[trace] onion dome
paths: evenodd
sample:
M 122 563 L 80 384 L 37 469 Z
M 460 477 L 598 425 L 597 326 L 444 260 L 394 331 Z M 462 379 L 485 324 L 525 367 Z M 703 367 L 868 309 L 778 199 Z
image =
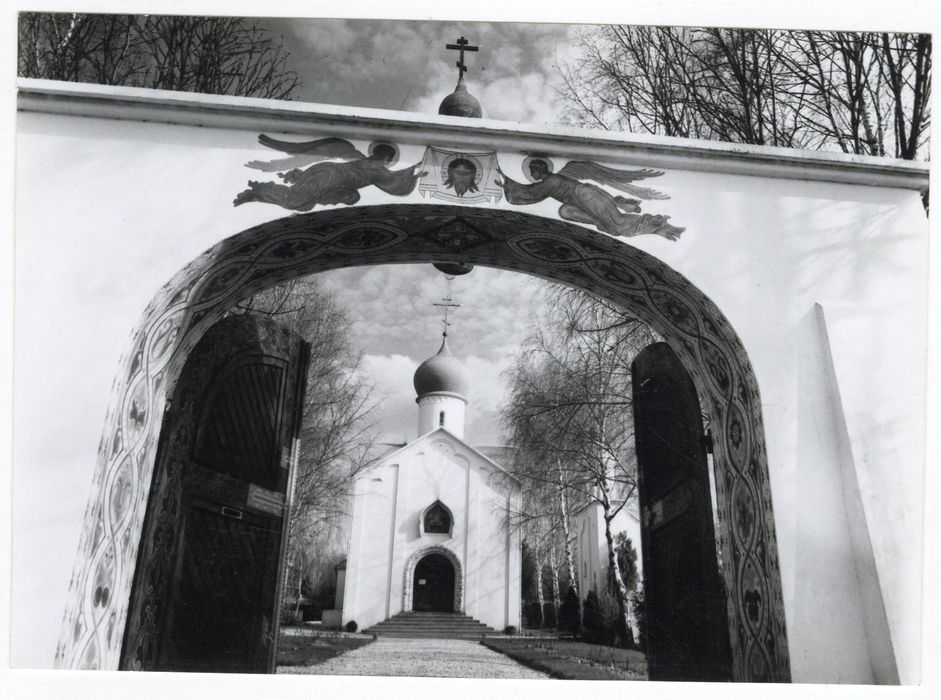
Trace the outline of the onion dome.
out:
M 417 369 L 414 375 L 413 382 L 418 399 L 429 394 L 445 394 L 456 395 L 465 399 L 468 394 L 469 382 L 467 375 L 461 362 L 451 354 L 445 334 L 438 353 L 434 356 L 424 361 Z
M 468 92 L 462 74 L 453 93 L 444 98 L 439 107 L 438 113 L 441 115 L 465 117 L 468 118 L 482 118 L 482 109 L 479 101 Z

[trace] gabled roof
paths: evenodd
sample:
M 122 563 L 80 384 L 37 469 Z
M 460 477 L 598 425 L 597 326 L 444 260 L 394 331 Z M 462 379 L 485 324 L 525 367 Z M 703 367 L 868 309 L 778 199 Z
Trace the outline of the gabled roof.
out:
M 517 477 L 485 454 L 452 433 L 443 427 L 439 427 L 394 450 L 389 452 L 376 460 L 376 462 L 362 472 L 362 476 L 382 464 L 393 461 L 400 455 L 422 442 L 428 442 L 440 434 L 447 437 L 462 448 L 478 457 L 496 470 L 504 474 L 518 484 L 522 483 Z

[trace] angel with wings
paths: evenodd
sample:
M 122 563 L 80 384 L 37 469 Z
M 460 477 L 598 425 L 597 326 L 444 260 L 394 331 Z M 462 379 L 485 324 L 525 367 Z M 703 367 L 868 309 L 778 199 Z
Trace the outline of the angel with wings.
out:
M 391 195 L 403 196 L 411 193 L 424 172 L 416 172 L 421 163 L 398 171 L 388 169 L 398 156 L 396 148 L 388 143 L 373 144 L 368 156 L 360 152 L 348 141 L 338 138 L 326 138 L 308 142 L 296 143 L 280 141 L 262 134 L 258 137 L 261 144 L 291 154 L 287 158 L 271 161 L 250 161 L 247 166 L 268 172 L 277 171 L 284 183 L 248 181 L 249 187 L 237 195 L 234 201 L 235 206 L 251 202 L 266 202 L 297 211 L 309 211 L 317 205 L 342 204 L 352 205 L 359 201 L 361 188 L 372 185 Z
M 549 163 L 541 158 L 532 158 L 528 164 L 533 183 L 528 185 L 515 182 L 499 170 L 503 180 L 495 181 L 503 188 L 508 202 L 517 205 L 536 203 L 548 198 L 561 202 L 558 215 L 566 220 L 595 226 L 601 231 L 612 235 L 630 237 L 645 234 L 659 235 L 676 241 L 685 229 L 668 224 L 669 216 L 640 213 L 640 199 L 668 199 L 668 196 L 656 190 L 631 184 L 634 181 L 662 175 L 662 171 L 646 169 L 623 171 L 584 161 L 570 161 L 557 173 L 553 173 Z M 633 196 L 631 198 L 612 194 L 593 183 L 606 185 Z

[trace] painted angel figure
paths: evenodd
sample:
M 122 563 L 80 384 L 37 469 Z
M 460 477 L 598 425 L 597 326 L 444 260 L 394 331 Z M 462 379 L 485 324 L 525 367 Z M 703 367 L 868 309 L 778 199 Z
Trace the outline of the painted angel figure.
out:
M 669 199 L 667 195 L 652 189 L 630 184 L 634 181 L 662 175 L 662 171 L 646 169 L 623 171 L 585 161 L 570 161 L 557 173 L 552 172 L 550 164 L 542 158 L 533 158 L 527 163 L 534 183 L 528 185 L 515 182 L 499 170 L 503 180 L 496 183 L 502 187 L 509 203 L 519 205 L 536 203 L 550 197 L 562 203 L 558 215 L 565 220 L 596 226 L 600 231 L 611 235 L 630 237 L 646 234 L 660 235 L 670 240 L 677 240 L 685 229 L 668 224 L 668 215 L 640 214 L 640 199 Z M 610 186 L 636 198 L 614 195 L 587 180 Z
M 326 138 L 308 142 L 296 143 L 277 140 L 263 134 L 258 137 L 261 144 L 292 155 L 287 158 L 271 161 L 251 161 L 246 166 L 269 172 L 277 170 L 284 183 L 249 181 L 249 188 L 236 195 L 234 206 L 252 202 L 272 203 L 295 211 L 309 211 L 317 205 L 342 204 L 352 205 L 359 201 L 361 188 L 374 185 L 388 194 L 402 196 L 410 194 L 425 172 L 416 172 L 420 163 L 398 171 L 389 170 L 399 155 L 396 148 L 388 143 L 372 144 L 368 157 L 360 152 L 348 141 L 338 138 Z

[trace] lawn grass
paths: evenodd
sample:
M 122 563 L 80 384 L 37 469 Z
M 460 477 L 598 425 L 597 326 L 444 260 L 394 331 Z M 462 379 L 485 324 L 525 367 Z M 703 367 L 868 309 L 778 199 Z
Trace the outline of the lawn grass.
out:
M 311 632 L 305 629 L 302 635 L 290 629 L 281 631 L 279 639 L 277 654 L 277 665 L 287 667 L 311 666 L 322 663 L 347 651 L 361 647 L 373 641 L 372 637 L 360 636 L 355 636 L 327 630 Z
M 480 643 L 489 648 L 502 653 L 529 667 L 546 673 L 553 678 L 571 680 L 647 680 L 646 660 L 642 652 L 590 644 L 569 639 L 537 639 L 488 637 Z

